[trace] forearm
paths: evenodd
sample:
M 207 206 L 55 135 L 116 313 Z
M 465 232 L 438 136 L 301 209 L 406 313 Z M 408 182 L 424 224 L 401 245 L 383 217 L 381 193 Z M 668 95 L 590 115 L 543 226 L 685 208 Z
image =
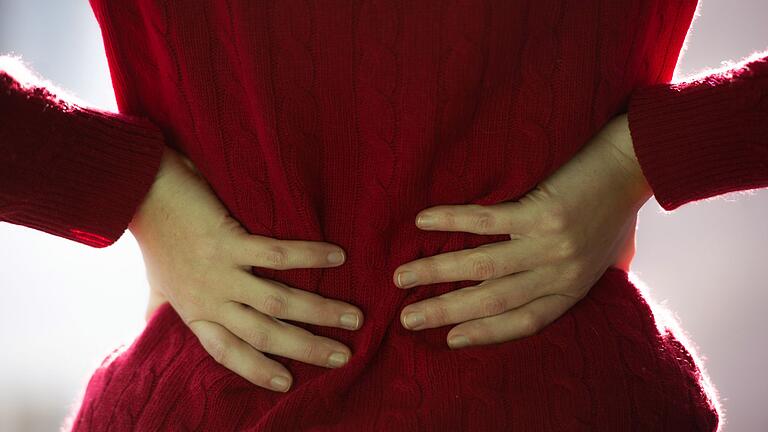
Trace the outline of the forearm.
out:
M 1 66 L 11 60 L 7 59 L 0 63 L 0 148 L 4 156 L 0 159 L 0 221 L 22 225 L 95 247 L 107 247 L 121 236 L 134 211 L 155 177 L 164 143 L 163 134 L 155 125 L 144 119 L 79 106 L 60 99 L 46 88 L 23 82 L 11 75 Z M 23 65 L 18 64 L 16 70 L 23 70 Z
M 688 202 L 704 199 L 730 192 L 759 188 L 768 186 L 768 52 L 753 55 L 734 66 L 709 75 L 674 84 L 656 84 L 635 89 L 628 103 L 628 120 L 632 138 L 632 145 L 623 144 L 624 149 L 633 152 L 659 204 L 666 210 L 670 211 Z

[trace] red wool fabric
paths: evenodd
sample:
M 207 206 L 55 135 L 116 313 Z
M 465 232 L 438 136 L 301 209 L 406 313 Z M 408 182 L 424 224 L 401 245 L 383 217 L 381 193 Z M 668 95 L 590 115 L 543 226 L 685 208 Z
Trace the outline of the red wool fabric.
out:
M 354 355 L 346 366 L 333 370 L 269 354 L 293 373 L 293 387 L 285 394 L 256 387 L 214 361 L 168 304 L 161 306 L 133 344 L 111 356 L 93 374 L 72 427 L 76 431 L 190 430 L 223 431 L 375 430 L 380 431 L 716 430 L 719 421 L 714 396 L 703 383 L 699 362 L 673 334 L 659 327 L 648 303 L 623 270 L 609 267 L 582 301 L 540 333 L 517 341 L 451 350 L 445 340 L 451 326 L 417 331 L 403 329 L 398 316 L 405 305 L 477 283 L 470 281 L 440 283 L 402 291 L 391 283 L 394 268 L 413 259 L 505 240 L 509 237 L 418 230 L 413 221 L 418 210 L 441 204 L 487 204 L 519 199 L 573 156 L 610 118 L 627 110 L 639 162 L 660 204 L 667 210 L 721 193 L 768 186 L 768 59 L 762 57 L 722 77 L 675 85 L 669 83 L 697 1 L 482 1 L 200 1 L 194 2 L 91 0 L 102 31 L 120 114 L 66 105 L 40 89 L 23 88 L 6 73 L 0 81 L 0 218 L 99 248 L 119 239 L 156 174 L 163 144 L 183 152 L 194 162 L 221 200 L 249 232 L 278 238 L 329 241 L 346 249 L 348 262 L 336 268 L 275 271 L 253 267 L 253 274 L 357 305 L 365 314 L 365 325 L 358 331 L 290 323 L 349 345 Z

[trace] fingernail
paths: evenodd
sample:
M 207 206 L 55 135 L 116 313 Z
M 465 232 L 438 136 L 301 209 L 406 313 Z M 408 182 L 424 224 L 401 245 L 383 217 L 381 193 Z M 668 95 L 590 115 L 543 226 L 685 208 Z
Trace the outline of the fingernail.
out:
M 287 378 L 283 376 L 276 376 L 271 379 L 270 384 L 272 388 L 276 390 L 285 392 L 288 388 L 289 382 L 288 378 Z
M 427 228 L 433 226 L 436 222 L 436 218 L 434 215 L 428 214 L 422 214 L 417 217 L 417 221 L 416 222 L 417 226 Z
M 357 329 L 359 325 L 359 318 L 357 314 L 346 313 L 341 315 L 340 320 L 341 325 L 345 328 L 352 330 Z
M 419 312 L 413 312 L 415 313 L 410 313 L 405 316 L 405 324 L 407 328 L 412 330 L 417 328 L 425 322 L 425 318 L 423 313 Z
M 469 340 L 466 336 L 462 335 L 458 335 L 460 336 L 455 336 L 449 339 L 448 343 L 451 348 L 461 348 L 469 345 Z
M 328 360 L 328 364 L 333 367 L 338 367 L 342 366 L 347 363 L 348 357 L 345 353 L 339 352 L 334 352 L 329 356 Z
M 398 287 L 404 288 L 412 285 L 417 282 L 417 276 L 414 272 L 408 271 L 404 271 L 397 274 Z
M 336 252 L 329 253 L 327 257 L 328 262 L 332 264 L 338 264 L 343 262 L 344 258 L 344 254 L 341 252 L 336 251 Z

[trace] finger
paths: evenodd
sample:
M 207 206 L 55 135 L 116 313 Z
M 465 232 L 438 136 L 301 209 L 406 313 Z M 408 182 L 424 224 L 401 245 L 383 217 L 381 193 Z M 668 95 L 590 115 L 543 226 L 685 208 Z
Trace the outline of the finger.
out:
M 517 272 L 531 269 L 551 261 L 553 244 L 553 240 L 549 238 L 521 238 L 517 239 L 485 244 L 474 248 L 449 252 L 418 259 L 399 266 L 394 272 L 393 281 L 399 288 L 410 288 L 414 286 L 453 281 L 494 279 Z
M 535 220 L 533 212 L 526 211 L 524 204 L 518 201 L 507 201 L 491 205 L 468 204 L 462 205 L 442 205 L 429 208 L 417 213 L 416 224 L 421 229 L 448 231 L 459 231 L 490 235 L 497 234 L 506 234 L 521 235 L 529 232 L 533 226 Z
M 199 340 L 204 348 L 218 363 L 254 384 L 267 389 L 285 392 L 290 388 L 292 377 L 288 370 L 281 364 L 253 348 L 219 324 L 208 321 L 198 320 L 190 323 L 189 327 Z M 281 382 L 287 383 L 285 387 L 280 386 Z
M 300 268 L 334 267 L 342 264 L 345 260 L 344 250 L 338 246 L 326 242 L 298 240 L 284 240 L 263 236 L 244 233 L 237 236 L 235 241 L 231 245 L 231 253 L 237 265 L 247 265 L 282 270 Z
M 257 277 L 245 270 L 236 274 L 229 299 L 249 306 L 265 314 L 276 318 L 302 322 L 324 326 L 343 328 L 349 330 L 356 330 L 361 327 L 363 320 L 363 313 L 359 308 L 335 299 L 329 299 L 308 291 L 294 288 L 282 283 L 269 279 Z
M 406 306 L 401 313 L 401 323 L 410 330 L 419 330 L 443 326 L 496 315 L 518 307 L 549 293 L 552 286 L 546 273 L 534 271 L 525 271 L 497 279 L 486 281 L 478 285 L 463 288 L 456 290 Z
M 334 368 L 343 366 L 351 356 L 351 350 L 339 342 L 329 338 L 315 335 L 305 329 L 286 323 L 255 310 L 248 306 L 233 302 L 228 302 L 223 308 L 218 321 L 230 331 L 258 351 L 270 353 L 297 360 L 306 363 L 325 367 Z
M 534 335 L 561 316 L 579 300 L 575 298 L 558 294 L 553 294 L 538 298 L 523 306 L 497 315 L 465 322 L 451 329 L 446 337 L 450 348 L 459 348 L 474 345 L 481 345 L 499 343 Z M 461 336 L 466 337 L 465 341 L 461 341 Z

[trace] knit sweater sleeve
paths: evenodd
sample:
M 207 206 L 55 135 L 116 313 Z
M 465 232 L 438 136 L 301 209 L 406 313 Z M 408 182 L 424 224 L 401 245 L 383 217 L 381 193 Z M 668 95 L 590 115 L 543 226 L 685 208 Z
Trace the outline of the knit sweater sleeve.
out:
M 763 53 L 749 58 L 724 70 L 684 82 L 652 85 L 638 88 L 629 99 L 628 120 L 636 156 L 643 172 L 659 204 L 668 212 L 686 203 L 730 192 L 764 187 L 768 186 L 768 57 Z
M 26 85 L 5 70 L 0 69 L 0 199 L 0 221 L 25 226 L 96 248 L 109 246 L 122 236 L 154 180 L 159 169 L 164 142 L 162 132 L 148 120 L 71 104 L 56 96 L 44 86 Z

